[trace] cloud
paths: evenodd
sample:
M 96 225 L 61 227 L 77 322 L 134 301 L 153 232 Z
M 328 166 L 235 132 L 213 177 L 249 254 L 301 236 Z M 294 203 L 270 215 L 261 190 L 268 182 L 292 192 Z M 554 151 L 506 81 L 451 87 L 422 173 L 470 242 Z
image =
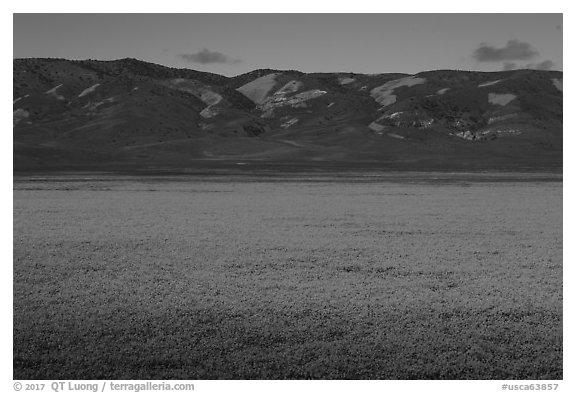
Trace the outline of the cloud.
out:
M 533 64 L 528 64 L 527 67 L 531 69 L 540 70 L 551 70 L 555 68 L 556 68 L 556 64 L 552 61 L 550 60 L 546 60 L 539 63 Z
M 531 63 L 523 65 L 522 64 L 518 64 L 514 62 L 504 62 L 502 70 L 506 71 L 520 69 L 548 70 L 552 70 L 557 67 L 554 62 L 550 60 L 546 60 L 539 63 Z
M 510 39 L 504 47 L 498 48 L 488 45 L 485 43 L 481 43 L 471 56 L 478 62 L 493 62 L 509 60 L 528 60 L 538 56 L 538 52 L 528 43 Z
M 213 64 L 217 63 L 224 64 L 237 64 L 243 61 L 237 58 L 232 58 L 222 53 L 216 51 L 212 51 L 205 48 L 197 53 L 187 54 L 180 54 L 176 57 L 192 63 L 209 64 Z

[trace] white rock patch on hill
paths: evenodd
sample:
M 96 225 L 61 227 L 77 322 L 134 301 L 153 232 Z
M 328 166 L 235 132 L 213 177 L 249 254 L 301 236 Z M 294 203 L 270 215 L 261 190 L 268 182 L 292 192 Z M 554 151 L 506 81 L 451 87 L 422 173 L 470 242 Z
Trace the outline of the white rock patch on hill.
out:
M 45 92 L 45 94 L 49 95 L 53 97 L 58 100 L 64 100 L 65 98 L 61 95 L 58 94 L 57 91 L 63 84 L 61 84 Z
M 558 79 L 554 78 L 553 77 L 552 82 L 554 85 L 559 91 L 563 91 L 563 79 Z
M 90 102 L 83 106 L 83 109 L 87 109 L 89 112 L 93 112 L 97 110 L 97 108 L 101 106 L 102 105 L 111 103 L 115 102 L 115 98 L 114 97 L 110 97 L 101 101 L 95 102 Z
M 100 84 L 99 83 L 87 88 L 81 92 L 78 96 L 80 98 L 85 96 L 88 94 L 93 93 Z
M 216 107 L 223 99 L 221 95 L 213 91 L 207 86 L 195 80 L 176 78 L 178 79 L 173 79 L 167 82 L 167 85 L 173 88 L 190 93 L 202 101 L 202 102 L 208 106 L 200 112 L 200 115 L 205 118 L 212 118 L 220 113 Z
M 204 103 L 209 105 L 201 111 L 200 115 L 205 118 L 210 118 L 215 116 L 219 113 L 215 107 L 218 104 L 222 101 L 223 97 L 220 95 L 210 90 L 206 89 L 202 89 L 198 98 L 200 98 Z
M 293 93 L 299 90 L 299 89 L 303 84 L 304 83 L 298 81 L 292 80 L 285 85 L 274 94 L 284 94 Z
M 275 108 L 286 106 L 297 107 L 306 107 L 306 101 L 320 97 L 328 92 L 318 89 L 314 89 L 299 93 L 291 97 L 286 97 L 286 92 L 278 92 L 264 100 L 262 104 L 258 106 L 264 113 L 260 116 L 264 118 L 269 118 L 273 116 L 273 112 Z
M 292 118 L 281 124 L 281 127 L 286 129 L 287 128 L 288 128 L 299 121 L 299 119 L 297 118 Z
M 382 134 L 383 130 L 386 129 L 386 126 L 377 123 L 377 122 L 373 122 L 369 124 L 368 128 L 378 134 Z
M 501 82 L 501 80 L 497 80 L 495 81 L 491 81 L 483 83 L 478 85 L 478 87 L 484 87 L 494 85 L 500 82 Z
M 507 114 L 503 115 L 490 117 L 487 122 L 489 124 L 491 124 L 504 121 L 515 118 L 519 115 L 515 113 L 510 113 L 512 114 Z
M 489 103 L 496 105 L 504 106 L 506 105 L 516 98 L 516 95 L 512 94 L 505 94 L 489 93 L 488 95 L 488 99 Z
M 29 96 L 29 94 L 24 95 L 23 97 L 19 97 L 14 100 L 13 101 L 13 105 L 15 104 L 24 98 L 30 97 Z
M 17 109 L 17 110 L 13 112 L 13 126 L 15 126 L 22 120 L 29 117 L 29 112 L 25 110 L 21 109 Z
M 272 73 L 256 79 L 236 89 L 238 91 L 257 104 L 262 104 L 267 97 L 269 93 L 274 87 L 276 83 L 275 77 L 281 74 L 277 73 Z
M 374 99 L 378 103 L 383 106 L 388 106 L 396 102 L 396 97 L 393 93 L 395 89 L 403 86 L 410 87 L 416 85 L 425 83 L 427 79 L 423 78 L 414 77 L 409 77 L 403 78 L 396 80 L 390 81 L 382 85 L 371 90 L 370 94 Z
M 339 79 L 339 83 L 342 85 L 344 85 L 355 82 L 356 80 L 356 79 L 348 77 L 344 77 L 346 78 L 341 78 Z

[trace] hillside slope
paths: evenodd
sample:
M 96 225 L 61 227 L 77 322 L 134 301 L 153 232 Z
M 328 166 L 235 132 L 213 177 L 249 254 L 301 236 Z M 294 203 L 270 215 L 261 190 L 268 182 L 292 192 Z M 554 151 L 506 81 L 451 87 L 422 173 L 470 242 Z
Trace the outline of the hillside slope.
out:
M 258 70 L 231 78 L 187 69 L 175 69 L 131 59 L 113 61 L 46 59 L 15 59 L 13 65 L 14 129 L 14 170 L 158 168 L 193 168 L 240 162 L 254 164 L 369 166 L 400 169 L 560 169 L 562 165 L 562 72 L 523 70 L 490 73 L 442 70 L 409 75 L 405 74 L 302 73 L 298 71 Z

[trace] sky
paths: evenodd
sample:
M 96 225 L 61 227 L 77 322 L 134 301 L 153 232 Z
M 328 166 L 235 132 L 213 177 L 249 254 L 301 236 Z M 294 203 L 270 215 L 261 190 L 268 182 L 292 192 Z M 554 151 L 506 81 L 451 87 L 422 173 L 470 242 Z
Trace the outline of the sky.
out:
M 305 72 L 410 73 L 440 69 L 454 69 L 488 71 L 523 68 L 562 70 L 563 60 L 562 43 L 563 14 L 373 14 L 13 14 L 13 58 L 41 57 L 110 60 L 129 57 L 177 68 L 188 68 L 231 76 L 262 68 L 293 69 Z

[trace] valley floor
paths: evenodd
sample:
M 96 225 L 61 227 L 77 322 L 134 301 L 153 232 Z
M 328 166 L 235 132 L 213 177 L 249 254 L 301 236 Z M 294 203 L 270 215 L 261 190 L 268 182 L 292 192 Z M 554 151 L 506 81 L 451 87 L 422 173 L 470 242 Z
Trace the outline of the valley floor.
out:
M 549 174 L 413 174 L 359 176 L 192 176 L 155 177 L 74 175 L 50 176 L 14 176 L 14 306 L 14 379 L 558 379 L 562 379 L 562 177 Z

